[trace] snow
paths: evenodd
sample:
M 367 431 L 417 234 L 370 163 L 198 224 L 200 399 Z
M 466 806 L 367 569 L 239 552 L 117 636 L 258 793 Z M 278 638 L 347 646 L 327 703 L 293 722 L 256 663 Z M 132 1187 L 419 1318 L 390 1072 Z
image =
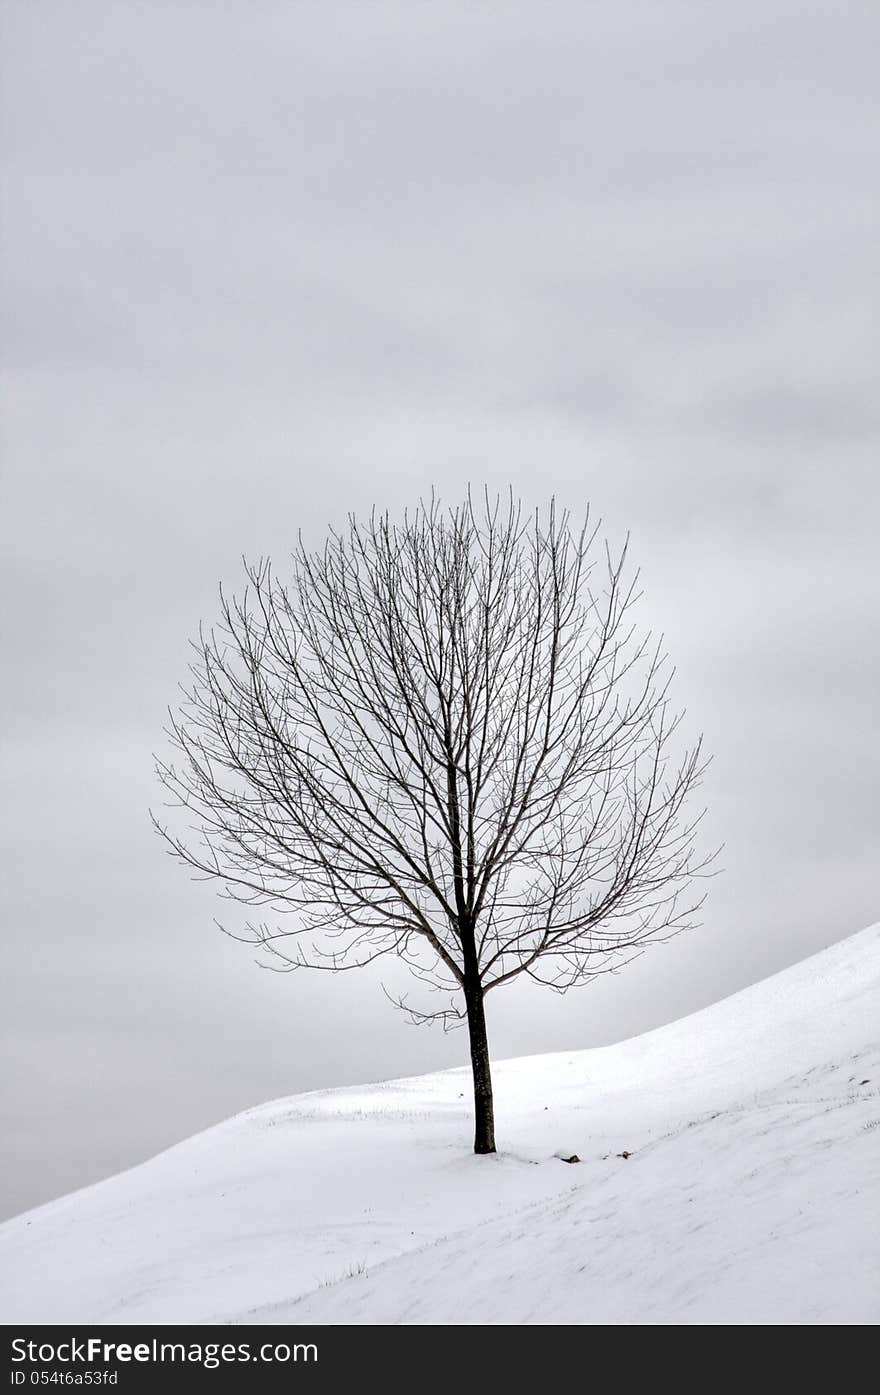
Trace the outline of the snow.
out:
M 116 1177 L 15 1218 L 0 1228 L 0 1313 L 4 1322 L 51 1323 L 873 1323 L 880 1313 L 880 924 L 689 1018 L 611 1047 L 501 1062 L 495 1068 L 500 1154 L 477 1159 L 470 1152 L 469 1076 L 465 1070 L 299 1096 L 254 1108 Z

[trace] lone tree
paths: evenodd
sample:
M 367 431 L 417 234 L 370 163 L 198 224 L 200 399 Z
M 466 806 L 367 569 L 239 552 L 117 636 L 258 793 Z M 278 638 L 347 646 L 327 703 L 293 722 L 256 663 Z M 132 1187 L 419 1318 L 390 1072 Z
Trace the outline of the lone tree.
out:
M 550 508 L 525 518 L 519 505 L 486 499 L 444 511 L 434 499 L 396 523 L 383 513 L 349 525 L 314 554 L 299 543 L 286 581 L 265 560 L 246 567 L 246 588 L 237 600 L 220 593 L 221 620 L 196 641 L 191 685 L 168 730 L 178 763 L 159 763 L 157 772 L 176 804 L 189 811 L 190 838 L 156 825 L 177 857 L 245 904 L 285 914 L 276 925 L 256 916 L 234 936 L 263 947 L 275 968 L 343 970 L 394 954 L 442 999 L 433 1009 L 395 1000 L 416 1021 L 467 1022 L 473 1073 L 476 1153 L 496 1150 L 485 995 L 524 974 L 561 992 L 621 963 L 633 950 L 694 924 L 695 828 L 684 807 L 702 772 L 699 744 L 675 758 L 671 742 L 680 720 L 668 708 L 669 668 L 658 644 L 631 624 L 637 578 L 625 579 L 626 546 L 618 557 L 596 544 L 596 530 Z

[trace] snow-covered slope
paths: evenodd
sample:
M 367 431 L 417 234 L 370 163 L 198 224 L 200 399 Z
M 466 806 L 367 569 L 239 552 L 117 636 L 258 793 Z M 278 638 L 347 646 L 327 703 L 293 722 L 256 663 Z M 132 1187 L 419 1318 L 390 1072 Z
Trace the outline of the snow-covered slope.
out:
M 5 1322 L 769 1323 L 872 1322 L 880 1319 L 880 926 L 875 926 L 774 977 L 689 1018 L 613 1047 L 501 1062 L 495 1072 L 501 1153 L 484 1159 L 470 1156 L 469 1080 L 465 1070 L 350 1089 L 312 1093 L 255 1108 L 119 1176 L 23 1215 L 0 1227 L 0 1315 Z M 566 1165 L 557 1154 L 580 1156 L 580 1164 Z

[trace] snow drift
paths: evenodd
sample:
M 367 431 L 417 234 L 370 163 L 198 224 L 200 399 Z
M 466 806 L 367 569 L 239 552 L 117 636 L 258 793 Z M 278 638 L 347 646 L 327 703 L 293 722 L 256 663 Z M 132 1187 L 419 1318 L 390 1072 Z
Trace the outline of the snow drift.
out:
M 766 981 L 679 1022 L 611 1047 L 501 1062 L 495 1067 L 500 1153 L 480 1159 L 469 1154 L 471 1094 L 466 1070 L 304 1095 L 255 1108 L 111 1179 L 25 1214 L 0 1227 L 0 1314 L 5 1322 L 62 1323 L 871 1323 L 880 1316 L 880 926 L 875 926 Z

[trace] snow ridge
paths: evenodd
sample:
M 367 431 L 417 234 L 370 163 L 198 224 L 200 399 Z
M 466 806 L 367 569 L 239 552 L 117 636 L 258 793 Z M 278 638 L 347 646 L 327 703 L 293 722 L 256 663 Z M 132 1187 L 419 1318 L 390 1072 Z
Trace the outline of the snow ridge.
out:
M 342 1090 L 318 1091 L 254 1108 L 120 1175 L 20 1216 L 0 1227 L 0 1308 L 5 1322 L 422 1323 L 872 1323 L 880 1316 L 880 928 L 876 926 L 689 1018 L 611 1047 L 503 1061 L 495 1068 L 501 1152 L 479 1159 L 468 1153 L 470 1119 L 466 1070 Z

